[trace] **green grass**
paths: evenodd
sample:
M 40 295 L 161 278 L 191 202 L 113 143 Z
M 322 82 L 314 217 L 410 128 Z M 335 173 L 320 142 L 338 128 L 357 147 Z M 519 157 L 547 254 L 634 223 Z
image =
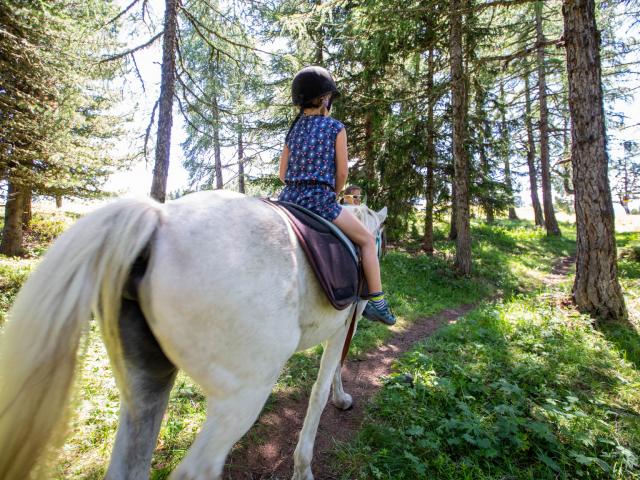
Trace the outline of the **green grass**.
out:
M 632 324 L 605 325 L 595 330 L 592 320 L 566 306 L 571 279 L 559 285 L 518 294 L 522 286 L 534 287 L 540 259 L 546 255 L 560 256 L 573 254 L 572 238 L 534 239 L 525 226 L 512 223 L 497 227 L 479 227 L 475 233 L 476 251 L 486 252 L 478 256 L 476 272 L 507 288 L 504 300 L 485 304 L 456 323 L 443 328 L 398 361 L 390 377 L 368 411 L 363 428 L 355 440 L 336 448 L 336 469 L 344 479 L 402 479 L 425 478 L 450 479 L 571 479 L 578 478 L 627 479 L 640 478 L 640 335 L 637 326 L 640 270 L 634 248 L 640 239 L 638 233 L 618 234 L 620 253 L 619 272 Z M 568 225 L 563 225 L 563 233 L 572 233 Z M 527 280 L 519 278 L 528 272 Z
M 640 374 L 614 350 L 603 336 L 594 331 L 588 318 L 560 309 L 554 296 L 518 295 L 507 301 L 484 305 L 455 324 L 444 328 L 401 359 L 371 408 L 357 440 L 338 449 L 342 478 L 412 479 L 417 478 L 466 479 L 638 478 L 638 448 L 640 444 Z M 407 375 L 411 375 L 414 383 L 407 383 Z
M 0 330 L 5 321 L 6 313 L 14 301 L 15 297 L 34 265 L 34 261 L 29 259 L 11 258 L 0 255 Z
M 630 328 L 624 324 L 607 324 L 598 326 L 605 336 L 619 352 L 621 356 L 633 364 L 635 368 L 640 370 L 640 232 L 624 232 L 616 235 L 619 256 L 618 267 L 619 278 L 624 294 L 631 321 L 636 328 Z

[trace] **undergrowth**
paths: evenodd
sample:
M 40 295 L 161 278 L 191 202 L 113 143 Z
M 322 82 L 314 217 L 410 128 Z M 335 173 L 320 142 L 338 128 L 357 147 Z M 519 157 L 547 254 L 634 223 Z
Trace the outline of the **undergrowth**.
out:
M 487 302 L 467 316 L 443 328 L 400 359 L 368 411 L 361 431 L 353 442 L 339 445 L 336 451 L 338 478 L 410 479 L 419 478 L 496 480 L 501 479 L 640 479 L 640 371 L 640 334 L 638 312 L 640 289 L 640 264 L 636 255 L 639 233 L 622 233 L 617 235 L 620 252 L 619 274 L 630 315 L 629 323 L 595 325 L 591 319 L 574 311 L 568 300 L 571 279 L 540 289 L 537 272 L 541 254 L 572 255 L 574 242 L 566 237 L 534 240 L 516 224 L 479 228 L 475 233 L 477 272 L 506 287 L 503 301 Z M 477 249 L 486 253 L 478 259 Z
M 456 323 L 442 329 L 400 360 L 370 410 L 357 440 L 338 449 L 341 478 L 412 479 L 416 478 L 473 479 L 638 478 L 638 448 L 640 444 L 640 374 L 613 349 L 604 337 L 593 329 L 590 319 L 559 307 L 556 297 L 538 294 L 516 296 L 508 301 L 485 305 Z

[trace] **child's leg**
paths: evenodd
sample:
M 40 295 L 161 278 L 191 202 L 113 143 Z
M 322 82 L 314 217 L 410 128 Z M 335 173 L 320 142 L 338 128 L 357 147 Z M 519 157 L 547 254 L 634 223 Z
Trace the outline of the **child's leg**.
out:
M 360 247 L 365 278 L 370 292 L 378 292 L 382 291 L 380 269 L 377 254 L 377 250 L 374 237 L 364 226 L 357 217 L 343 207 L 340 214 L 333 222 L 337 226 L 355 243 Z

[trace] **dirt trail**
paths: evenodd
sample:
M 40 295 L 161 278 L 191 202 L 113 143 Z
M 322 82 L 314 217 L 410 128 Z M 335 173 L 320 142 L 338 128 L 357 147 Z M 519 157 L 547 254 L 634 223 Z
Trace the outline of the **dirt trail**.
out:
M 381 347 L 368 353 L 360 361 L 348 361 L 343 368 L 343 382 L 345 390 L 354 398 L 354 407 L 348 411 L 339 411 L 329 401 L 323 412 L 317 435 L 312 466 L 316 480 L 328 480 L 338 478 L 330 469 L 331 462 L 329 456 L 335 441 L 343 441 L 352 438 L 360 428 L 367 404 L 381 386 L 381 378 L 390 374 L 392 362 L 419 341 L 430 335 L 442 325 L 454 322 L 479 304 L 468 304 L 444 310 L 435 315 L 417 320 L 405 330 L 399 332 Z M 283 396 L 276 399 L 275 407 L 262 415 L 246 436 L 246 446 L 235 448 L 227 461 L 224 478 L 234 480 L 282 480 L 291 478 L 293 470 L 293 453 L 306 411 L 308 397 L 307 393 L 301 396 Z M 572 256 L 556 260 L 550 274 L 545 277 L 544 283 L 549 286 L 554 285 L 565 279 L 576 260 Z
M 359 361 L 348 361 L 343 368 L 343 382 L 345 390 L 354 398 L 354 407 L 348 411 L 340 411 L 329 402 L 323 412 L 316 440 L 313 467 L 316 480 L 335 478 L 329 468 L 328 456 L 335 441 L 348 440 L 359 430 L 367 404 L 381 386 L 381 377 L 390 374 L 392 362 L 416 343 L 432 333 L 443 324 L 452 322 L 477 306 L 475 303 L 445 310 L 435 315 L 417 320 L 405 330 L 397 333 L 382 346 L 368 353 Z M 236 480 L 289 479 L 292 474 L 293 453 L 306 411 L 308 393 L 303 396 L 277 398 L 275 408 L 262 415 L 247 435 L 249 440 L 246 447 L 234 449 L 227 462 L 224 478 Z
M 570 271 L 575 268 L 575 260 L 576 260 L 574 256 L 568 256 L 558 259 L 554 264 L 551 273 L 545 276 L 543 283 L 548 286 L 555 285 L 565 280 Z

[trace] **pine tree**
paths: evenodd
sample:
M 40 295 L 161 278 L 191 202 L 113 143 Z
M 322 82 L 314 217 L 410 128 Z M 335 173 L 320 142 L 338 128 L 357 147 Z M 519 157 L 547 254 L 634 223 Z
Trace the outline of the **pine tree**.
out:
M 99 83 L 114 76 L 115 69 L 96 65 L 96 55 L 113 43 L 114 31 L 105 31 L 101 28 L 113 12 L 109 1 L 93 0 L 81 6 L 64 2 L 4 2 L 0 9 L 0 114 L 0 167 L 8 183 L 8 194 L 5 215 L 6 219 L 0 251 L 12 256 L 21 250 L 23 212 L 28 220 L 31 198 L 36 195 L 92 197 L 102 195 L 101 186 L 111 172 L 121 164 L 121 160 L 109 155 L 111 142 L 119 135 L 119 119 L 108 113 L 115 100 Z
M 563 7 L 569 88 L 569 104 L 572 122 L 572 160 L 575 183 L 575 200 L 577 233 L 576 274 L 573 290 L 573 298 L 578 308 L 603 320 L 624 320 L 627 314 L 623 296 L 617 277 L 616 251 L 613 208 L 607 173 L 608 161 L 601 75 L 599 34 L 596 24 L 594 0 L 564 0 Z

